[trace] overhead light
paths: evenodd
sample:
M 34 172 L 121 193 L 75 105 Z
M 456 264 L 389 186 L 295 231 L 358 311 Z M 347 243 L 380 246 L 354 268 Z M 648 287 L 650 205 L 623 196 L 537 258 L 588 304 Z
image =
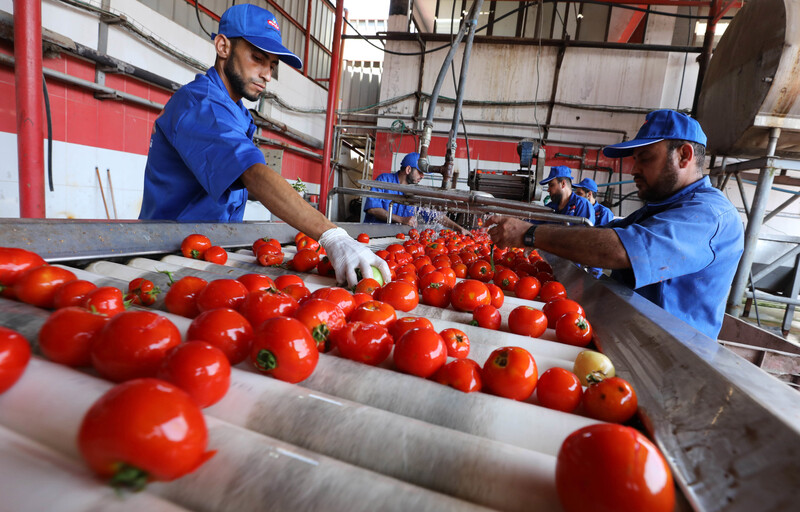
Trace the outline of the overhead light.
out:
M 698 21 L 696 24 L 695 34 L 699 36 L 705 35 L 707 28 L 707 22 Z M 716 24 L 715 31 L 715 36 L 720 36 L 724 33 L 727 28 L 729 24 L 728 22 L 721 22 Z
M 578 13 L 577 16 L 578 19 L 582 19 L 584 17 L 582 13 Z

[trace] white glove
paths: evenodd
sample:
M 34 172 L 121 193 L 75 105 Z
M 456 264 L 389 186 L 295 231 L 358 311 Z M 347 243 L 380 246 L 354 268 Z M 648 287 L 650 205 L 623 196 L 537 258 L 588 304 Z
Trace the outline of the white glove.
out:
M 359 282 L 355 270 L 360 267 L 362 277 L 369 277 L 373 275 L 371 266 L 378 268 L 385 283 L 391 282 L 390 270 L 386 262 L 375 254 L 363 244 L 358 242 L 348 235 L 344 229 L 337 227 L 325 231 L 319 239 L 319 243 L 326 251 L 335 271 L 337 281 L 341 283 L 347 281 L 350 286 L 354 286 Z

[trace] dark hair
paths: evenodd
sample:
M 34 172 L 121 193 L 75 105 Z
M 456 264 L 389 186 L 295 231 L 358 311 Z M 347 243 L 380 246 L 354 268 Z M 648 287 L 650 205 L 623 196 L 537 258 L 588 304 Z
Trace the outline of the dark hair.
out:
M 695 162 L 701 173 L 704 164 L 705 154 L 705 146 L 692 141 L 683 140 L 667 139 L 667 150 L 669 155 L 684 144 L 690 144 L 693 148 L 695 158 Z
M 568 182 L 572 185 L 572 181 L 570 178 L 562 177 L 556 177 L 555 180 L 561 184 Z

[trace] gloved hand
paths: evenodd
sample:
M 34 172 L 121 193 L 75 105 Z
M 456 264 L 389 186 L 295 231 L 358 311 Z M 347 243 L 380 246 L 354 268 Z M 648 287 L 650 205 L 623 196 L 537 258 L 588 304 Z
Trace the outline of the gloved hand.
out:
M 363 244 L 358 242 L 348 235 L 344 229 L 337 227 L 325 231 L 319 239 L 319 243 L 325 250 L 334 268 L 337 280 L 341 283 L 346 281 L 350 286 L 354 286 L 359 282 L 355 270 L 360 267 L 362 276 L 369 277 L 373 275 L 371 266 L 378 268 L 386 284 L 391 281 L 390 269 L 384 260 L 375 254 Z

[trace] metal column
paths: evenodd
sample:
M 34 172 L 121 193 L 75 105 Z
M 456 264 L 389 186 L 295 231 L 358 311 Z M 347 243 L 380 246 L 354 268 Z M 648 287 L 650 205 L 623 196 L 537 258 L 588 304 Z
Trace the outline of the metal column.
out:
M 733 316 L 739 316 L 742 309 L 741 301 L 747 285 L 747 281 L 751 271 L 759 235 L 763 221 L 768 198 L 773 182 L 776 169 L 772 167 L 765 167 L 761 169 L 749 215 L 745 233 L 744 250 L 732 284 L 726 311 Z M 767 156 L 774 156 L 781 128 L 771 128 Z
M 46 217 L 45 198 L 43 128 L 43 89 L 41 4 L 40 0 L 14 0 L 14 42 L 17 140 L 20 205 L 20 217 L 25 218 L 42 218 Z
M 331 67 L 329 77 L 326 121 L 323 152 L 322 171 L 320 187 L 319 209 L 325 215 L 328 208 L 328 195 L 330 190 L 332 142 L 333 138 L 333 131 L 336 120 L 336 111 L 338 99 L 338 83 L 341 60 L 342 27 L 343 23 L 344 0 L 337 0 L 336 8 L 331 61 Z

